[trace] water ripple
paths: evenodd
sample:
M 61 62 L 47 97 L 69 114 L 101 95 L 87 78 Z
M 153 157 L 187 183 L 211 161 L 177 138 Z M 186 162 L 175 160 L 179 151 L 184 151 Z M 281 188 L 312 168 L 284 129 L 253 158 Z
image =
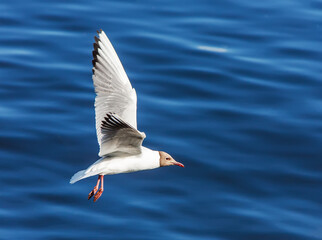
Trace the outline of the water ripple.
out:
M 322 233 L 321 208 L 322 197 L 318 188 L 322 185 L 321 169 L 322 119 L 321 102 L 321 3 L 317 1 L 225 1 L 213 3 L 206 1 L 167 1 L 141 2 L 123 1 L 69 2 L 58 0 L 25 2 L 6 0 L 0 3 L 0 65 L 0 102 L 1 146 L 0 179 L 2 189 L 0 231 L 2 239 L 218 239 L 300 239 L 319 239 Z M 102 28 L 107 32 L 138 94 L 138 127 L 148 135 L 144 143 L 147 147 L 166 151 L 185 164 L 185 169 L 170 168 L 106 177 L 104 196 L 95 204 L 87 200 L 87 195 L 95 183 L 95 178 L 86 179 L 74 185 L 69 185 L 69 178 L 75 172 L 86 167 L 98 158 L 93 105 L 95 96 L 91 80 L 91 52 L 95 31 Z

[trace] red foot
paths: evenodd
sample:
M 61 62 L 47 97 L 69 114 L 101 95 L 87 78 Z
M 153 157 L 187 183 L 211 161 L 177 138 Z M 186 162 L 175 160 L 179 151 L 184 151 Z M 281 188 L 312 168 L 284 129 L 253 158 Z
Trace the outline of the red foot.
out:
M 95 195 L 98 189 L 99 188 L 95 187 L 94 188 L 88 195 L 88 200 L 93 196 Z
M 101 196 L 103 192 L 103 189 L 99 189 L 99 190 L 94 197 L 94 202 L 96 202 Z

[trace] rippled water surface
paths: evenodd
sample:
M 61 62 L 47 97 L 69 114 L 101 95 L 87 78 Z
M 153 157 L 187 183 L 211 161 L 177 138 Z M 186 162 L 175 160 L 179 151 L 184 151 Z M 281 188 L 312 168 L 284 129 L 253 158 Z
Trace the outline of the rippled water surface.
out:
M 287 240 L 322 239 L 322 82 L 322 0 L 248 1 L 196 1 L 82 1 L 1 0 L 0 5 L 0 186 L 0 239 L 204 239 Z M 87 200 L 87 195 L 95 184 L 97 178 L 90 178 L 73 185 L 69 185 L 69 178 L 77 171 L 85 168 L 97 159 L 98 146 L 96 138 L 93 105 L 95 96 L 91 78 L 91 56 L 93 37 L 100 27 L 106 32 L 114 46 L 138 95 L 138 127 L 148 135 L 144 143 L 148 147 L 167 151 L 185 165 L 185 169 L 174 167 L 105 177 L 105 192 L 97 204 Z

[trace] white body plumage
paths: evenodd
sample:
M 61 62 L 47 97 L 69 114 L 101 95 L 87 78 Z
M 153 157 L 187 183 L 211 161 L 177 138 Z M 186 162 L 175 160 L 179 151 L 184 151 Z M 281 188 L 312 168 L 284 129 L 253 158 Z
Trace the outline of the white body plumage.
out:
M 78 172 L 71 178 L 70 183 L 74 183 L 80 180 L 91 176 L 98 175 L 111 175 L 115 174 L 132 172 L 144 170 L 152 169 L 160 167 L 160 156 L 158 151 L 154 151 L 142 146 L 142 150 L 140 154 L 135 155 L 115 156 L 109 156 L 103 157 L 90 166 L 86 169 Z

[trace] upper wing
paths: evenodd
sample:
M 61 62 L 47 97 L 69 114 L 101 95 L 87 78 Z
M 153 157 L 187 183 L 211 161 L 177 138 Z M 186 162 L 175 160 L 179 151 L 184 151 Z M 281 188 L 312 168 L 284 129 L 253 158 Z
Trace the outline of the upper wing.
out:
M 124 152 L 132 154 L 137 154 L 141 152 L 141 146 L 143 141 L 145 137 L 145 134 L 140 132 L 139 131 L 120 119 L 118 116 L 112 113 L 108 113 L 102 122 L 101 127 L 101 131 L 103 135 L 101 145 L 101 149 L 105 149 L 103 150 L 110 153 L 115 152 Z
M 95 103 L 95 108 L 96 128 L 98 141 L 100 148 L 99 156 L 102 156 L 112 152 L 111 151 L 107 144 L 102 144 L 105 136 L 101 130 L 101 125 L 107 112 L 111 112 L 115 113 L 124 121 L 130 124 L 135 129 L 137 128 L 136 117 L 136 113 L 137 99 L 135 89 L 133 89 L 120 61 L 112 45 L 105 34 L 102 30 L 98 34 L 99 38 L 95 37 L 95 40 L 93 54 L 93 76 L 92 76 L 96 94 Z

